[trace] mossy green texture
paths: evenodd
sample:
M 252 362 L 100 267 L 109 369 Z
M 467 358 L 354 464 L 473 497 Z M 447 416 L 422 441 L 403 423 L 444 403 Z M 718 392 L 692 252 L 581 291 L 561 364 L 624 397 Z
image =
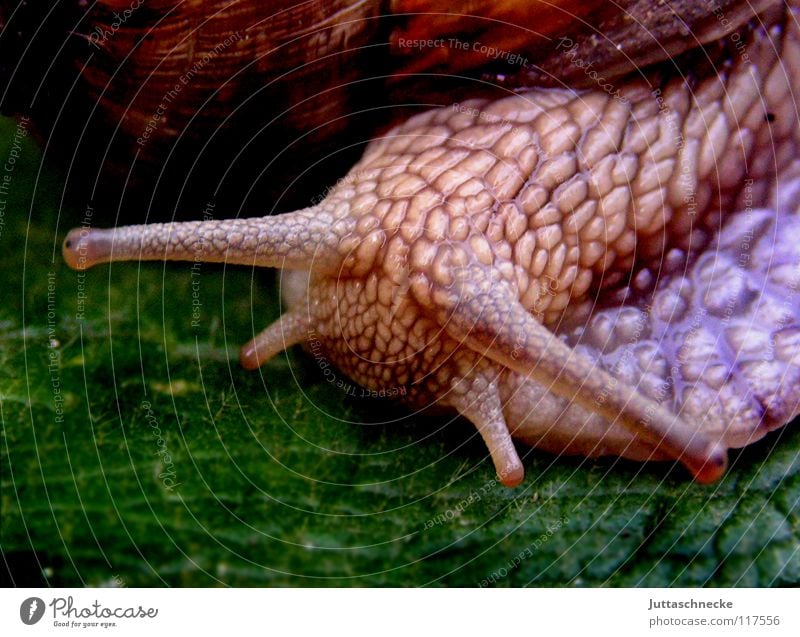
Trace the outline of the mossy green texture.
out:
M 279 315 L 278 290 L 272 273 L 204 265 L 193 273 L 191 264 L 115 264 L 79 274 L 63 266 L 59 244 L 68 227 L 81 224 L 85 210 L 59 207 L 62 183 L 27 137 L 13 172 L 0 238 L 4 299 L 0 307 L 0 467 L 2 483 L 2 548 L 17 583 L 34 580 L 55 585 L 196 586 L 473 586 L 800 585 L 800 427 L 790 427 L 733 456 L 732 468 L 719 484 L 703 487 L 692 483 L 680 466 L 560 458 L 523 448 L 527 479 L 514 491 L 498 485 L 483 445 L 465 421 L 410 415 L 391 403 L 358 397 L 325 379 L 314 360 L 296 348 L 252 374 L 238 368 L 237 347 Z M 16 123 L 2 120 L 0 160 L 9 155 Z M 113 214 L 95 210 L 95 225 L 113 225 Z

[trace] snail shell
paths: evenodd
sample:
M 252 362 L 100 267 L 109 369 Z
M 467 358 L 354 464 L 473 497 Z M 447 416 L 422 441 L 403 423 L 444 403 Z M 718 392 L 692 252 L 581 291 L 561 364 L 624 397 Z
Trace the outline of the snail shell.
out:
M 501 481 L 516 486 L 525 473 L 511 437 L 558 452 L 680 460 L 700 482 L 714 481 L 724 472 L 727 449 L 751 443 L 800 412 L 800 300 L 796 295 L 800 267 L 800 165 L 795 158 L 800 138 L 793 88 L 800 80 L 800 34 L 794 6 L 764 13 L 766 25 L 746 26 L 747 54 L 732 57 L 723 71 L 700 77 L 691 85 L 681 79 L 630 78 L 614 82 L 618 90 L 536 88 L 498 100 L 478 99 L 424 112 L 373 141 L 348 175 L 317 205 L 281 216 L 71 231 L 64 243 L 64 258 L 79 270 L 112 259 L 198 260 L 284 268 L 290 284 L 287 313 L 241 349 L 244 367 L 256 368 L 285 347 L 302 342 L 369 390 L 398 394 L 415 407 L 450 406 L 472 421 L 485 441 Z

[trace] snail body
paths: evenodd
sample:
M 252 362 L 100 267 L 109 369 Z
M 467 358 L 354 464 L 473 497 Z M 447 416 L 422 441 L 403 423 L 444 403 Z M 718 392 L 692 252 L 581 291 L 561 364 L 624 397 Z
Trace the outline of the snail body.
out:
M 785 303 L 776 290 L 790 285 L 800 259 L 800 190 L 795 157 L 800 141 L 793 86 L 800 85 L 800 37 L 793 9 L 786 9 L 779 24 L 754 29 L 746 57 L 692 87 L 677 79 L 655 90 L 644 79 L 627 80 L 614 94 L 602 89 L 532 89 L 497 100 L 473 100 L 421 113 L 373 141 L 351 172 L 316 206 L 279 216 L 71 231 L 64 243 L 64 260 L 78 270 L 112 260 L 187 260 L 284 268 L 289 291 L 286 314 L 241 348 L 241 364 L 254 370 L 289 345 L 303 343 L 367 389 L 400 396 L 413 407 L 441 405 L 455 409 L 477 426 L 503 483 L 514 487 L 525 473 L 512 437 L 557 452 L 680 460 L 700 483 L 716 480 L 725 470 L 727 449 L 752 442 L 800 412 L 797 363 L 800 305 L 793 297 Z M 752 325 L 774 347 L 760 351 L 746 336 Z M 617 307 L 596 308 L 597 290 L 621 300 Z M 771 264 L 756 263 L 772 247 Z M 720 210 L 734 211 L 720 222 Z

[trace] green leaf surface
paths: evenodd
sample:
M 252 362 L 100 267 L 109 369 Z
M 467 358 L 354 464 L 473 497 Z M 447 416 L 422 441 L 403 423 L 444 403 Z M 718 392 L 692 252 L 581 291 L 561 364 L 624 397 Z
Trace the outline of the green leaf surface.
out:
M 719 484 L 704 487 L 691 483 L 683 469 L 670 465 L 560 458 L 521 447 L 528 477 L 513 491 L 498 485 L 483 445 L 466 421 L 411 415 L 392 403 L 360 397 L 358 388 L 343 389 L 326 380 L 310 357 L 295 348 L 254 373 L 241 370 L 236 361 L 238 346 L 280 314 L 274 273 L 204 265 L 193 278 L 190 264 L 115 264 L 76 274 L 60 261 L 60 242 L 69 227 L 81 224 L 85 213 L 74 205 L 59 209 L 62 184 L 57 175 L 40 164 L 40 153 L 26 137 L 6 200 L 0 240 L 5 302 L 0 304 L 1 546 L 14 582 L 77 586 L 253 586 L 476 586 L 797 585 L 800 581 L 800 429 L 791 426 L 732 456 L 732 468 Z M 9 156 L 16 123 L 2 120 L 0 159 Z M 95 225 L 113 225 L 113 214 L 95 211 Z

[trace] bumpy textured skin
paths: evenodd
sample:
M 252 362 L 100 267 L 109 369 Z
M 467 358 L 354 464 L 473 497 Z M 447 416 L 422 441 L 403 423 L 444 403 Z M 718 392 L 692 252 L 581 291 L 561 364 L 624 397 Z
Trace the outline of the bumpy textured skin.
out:
M 653 295 L 638 295 L 619 306 L 594 312 L 589 322 L 562 330 L 563 337 L 580 354 L 594 360 L 622 383 L 661 403 L 704 432 L 732 447 L 743 447 L 791 420 L 800 410 L 800 169 L 796 165 L 794 179 L 783 182 L 781 200 L 760 209 L 745 209 L 731 215 L 710 247 L 690 267 L 666 275 Z M 602 418 L 579 406 L 545 392 L 537 385 L 506 373 L 500 385 L 509 421 L 521 423 L 518 436 L 528 443 L 556 452 L 595 456 L 617 453 L 636 459 L 651 458 L 652 449 L 621 426 L 609 430 Z
M 511 436 L 557 452 L 682 460 L 700 481 L 715 480 L 724 468 L 724 449 L 750 443 L 800 412 L 797 278 L 800 274 L 800 195 L 793 158 L 800 144 L 800 126 L 793 88 L 800 80 L 797 16 L 789 8 L 772 27 L 755 27 L 747 50 L 713 76 L 690 83 L 677 79 L 655 90 L 643 80 L 625 83 L 616 97 L 602 90 L 535 90 L 494 102 L 474 101 L 420 114 L 371 144 L 362 159 L 318 207 L 277 217 L 74 232 L 65 241 L 65 259 L 79 269 L 111 259 L 179 259 L 220 261 L 291 269 L 287 315 L 242 348 L 242 364 L 253 369 L 286 346 L 304 342 L 364 387 L 403 395 L 415 407 L 442 405 L 455 408 L 476 424 L 506 485 L 517 484 L 524 475 Z

